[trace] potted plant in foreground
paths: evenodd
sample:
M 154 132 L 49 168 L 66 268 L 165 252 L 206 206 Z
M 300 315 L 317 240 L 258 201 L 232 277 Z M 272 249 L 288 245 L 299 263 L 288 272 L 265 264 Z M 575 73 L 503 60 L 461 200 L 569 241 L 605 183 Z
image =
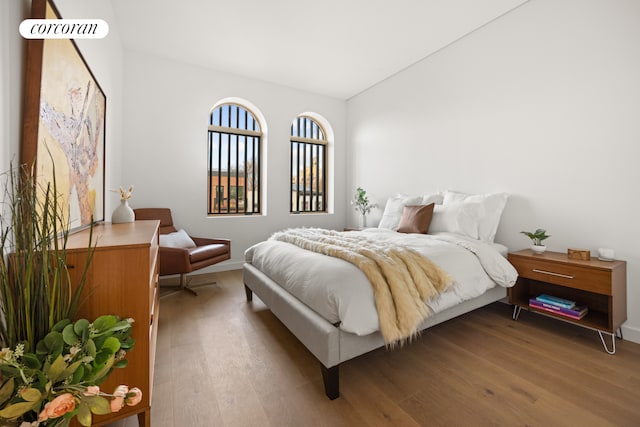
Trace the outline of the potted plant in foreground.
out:
M 10 171 L 2 175 L 4 195 L 0 209 L 0 241 L 3 245 L 0 266 L 0 426 L 33 427 L 37 426 L 66 427 L 75 416 L 82 426 L 91 426 L 92 414 L 104 414 L 120 410 L 124 404 L 136 405 L 141 399 L 141 390 L 121 385 L 111 393 L 105 393 L 98 388 L 113 369 L 126 366 L 126 353 L 135 345 L 130 331 L 133 319 L 122 319 L 113 315 L 101 316 L 92 321 L 75 318 L 82 296 L 86 275 L 93 252 L 91 237 L 88 247 L 87 264 L 75 268 L 84 268 L 81 282 L 72 284 L 66 262 L 66 245 L 69 233 L 68 218 L 68 206 L 63 206 L 62 197 L 58 194 L 55 182 L 40 186 L 26 166 L 16 171 L 12 166 Z
M 532 243 L 530 247 L 534 252 L 538 253 L 542 253 L 546 250 L 546 246 L 542 242 L 550 236 L 546 234 L 546 230 L 542 229 L 537 229 L 533 232 L 521 231 L 521 233 L 527 236 L 531 239 Z

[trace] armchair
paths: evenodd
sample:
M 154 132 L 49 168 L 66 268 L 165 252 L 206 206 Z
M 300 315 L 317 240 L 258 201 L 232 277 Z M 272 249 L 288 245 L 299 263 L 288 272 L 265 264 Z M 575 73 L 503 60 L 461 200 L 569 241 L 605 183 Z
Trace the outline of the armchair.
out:
M 159 232 L 161 236 L 160 240 L 159 255 L 160 259 L 159 268 L 159 276 L 175 275 L 180 274 L 180 285 L 175 289 L 185 290 L 197 295 L 194 287 L 214 284 L 216 282 L 189 287 L 187 281 L 187 274 L 211 265 L 230 259 L 231 255 L 230 240 L 226 239 L 217 239 L 191 236 L 182 230 L 178 230 L 174 227 L 170 208 L 140 208 L 134 210 L 136 220 L 160 220 Z

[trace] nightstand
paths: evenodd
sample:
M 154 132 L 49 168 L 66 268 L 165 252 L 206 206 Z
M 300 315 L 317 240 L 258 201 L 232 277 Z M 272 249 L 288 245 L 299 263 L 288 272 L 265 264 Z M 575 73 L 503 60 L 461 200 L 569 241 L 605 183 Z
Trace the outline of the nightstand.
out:
M 617 334 L 622 338 L 621 325 L 627 320 L 626 281 L 626 262 L 618 260 L 610 261 L 569 259 L 566 254 L 548 251 L 538 255 L 529 249 L 509 253 L 508 258 L 520 275 L 515 285 L 508 290 L 509 303 L 514 305 L 513 319 L 516 320 L 522 308 L 597 331 L 606 352 L 610 354 L 615 354 L 615 342 Z M 581 319 L 572 319 L 534 308 L 529 306 L 529 300 L 541 294 L 547 294 L 575 301 L 588 306 L 588 314 Z M 611 350 L 606 344 L 603 334 L 610 336 L 612 341 Z

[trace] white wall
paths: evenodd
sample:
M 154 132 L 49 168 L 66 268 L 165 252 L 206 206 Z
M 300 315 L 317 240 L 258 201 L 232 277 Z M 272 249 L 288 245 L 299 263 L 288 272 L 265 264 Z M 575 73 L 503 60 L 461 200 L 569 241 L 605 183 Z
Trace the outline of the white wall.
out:
M 565 252 L 568 246 L 595 250 L 599 247 L 615 248 L 617 257 L 628 261 L 628 319 L 624 329 L 625 337 L 640 343 L 640 250 L 635 240 L 640 236 L 639 198 L 640 118 L 640 2 L 633 0 L 534 0 L 348 101 L 349 174 L 347 188 L 364 187 L 383 208 L 387 197 L 397 192 L 420 194 L 449 189 L 472 193 L 508 191 L 511 195 L 496 239 L 514 250 L 526 247 L 529 242 L 519 231 L 545 227 L 552 236 L 546 242 L 551 250 Z M 370 219 L 372 223 L 382 214 L 379 208 Z M 350 223 L 358 224 L 354 214 Z
M 23 1 L 0 2 L 0 135 L 0 172 L 8 171 L 11 161 L 15 164 L 19 161 L 20 141 L 22 126 L 22 120 L 23 70 L 24 50 L 26 46 L 18 31 L 18 25 L 29 11 L 31 2 Z
M 344 226 L 345 174 L 346 101 L 336 99 L 218 72 L 133 51 L 125 51 L 125 155 L 123 161 L 123 181 L 118 185 L 135 186 L 130 203 L 132 207 L 171 207 L 175 224 L 193 235 L 227 238 L 232 239 L 232 259 L 208 270 L 240 268 L 244 259 L 244 251 L 253 244 L 265 239 L 273 232 L 287 227 L 302 226 L 315 226 L 329 228 L 340 228 Z M 207 122 L 210 110 L 217 101 L 230 97 L 242 98 L 254 104 L 267 120 L 266 180 L 262 183 L 267 185 L 266 215 L 218 217 L 207 217 Z M 302 112 L 314 112 L 324 117 L 331 124 L 335 136 L 334 155 L 334 198 L 336 202 L 333 213 L 314 215 L 289 215 L 289 147 L 290 126 L 293 119 Z

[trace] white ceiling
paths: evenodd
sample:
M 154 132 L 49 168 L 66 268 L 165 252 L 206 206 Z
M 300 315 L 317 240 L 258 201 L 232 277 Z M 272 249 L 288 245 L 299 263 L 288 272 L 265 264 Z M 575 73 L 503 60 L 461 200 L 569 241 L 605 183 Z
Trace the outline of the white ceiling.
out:
M 111 0 L 125 48 L 151 53 L 183 62 L 343 99 L 350 98 L 524 3 L 529 0 Z

